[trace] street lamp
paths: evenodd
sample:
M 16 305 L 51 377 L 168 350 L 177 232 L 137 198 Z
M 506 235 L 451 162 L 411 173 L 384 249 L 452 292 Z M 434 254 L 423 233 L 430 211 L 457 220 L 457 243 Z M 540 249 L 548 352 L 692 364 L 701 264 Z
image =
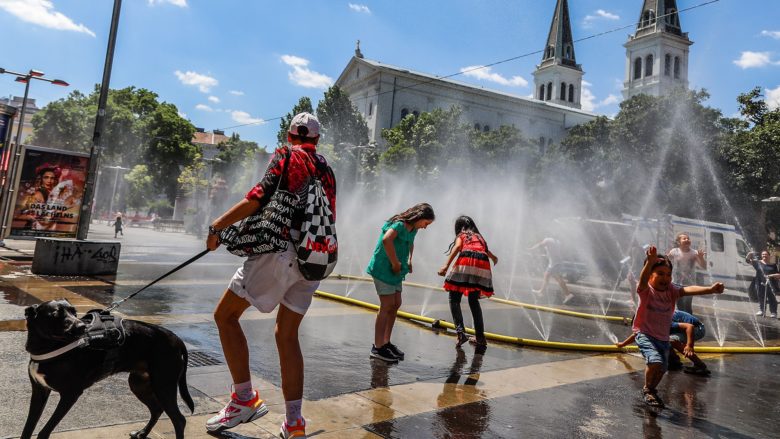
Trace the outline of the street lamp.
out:
M 16 76 L 15 81 L 25 83 L 25 89 L 15 142 L 4 155 L 3 162 L 9 165 L 4 171 L 4 180 L 2 190 L 0 193 L 0 210 L 1 214 L 0 221 L 0 246 L 5 246 L 3 239 L 5 235 L 5 231 L 8 226 L 6 223 L 9 210 L 13 204 L 14 194 L 12 186 L 17 174 L 17 168 L 21 151 L 20 147 L 24 120 L 25 116 L 30 84 L 32 79 L 48 82 L 54 85 L 63 86 L 70 86 L 66 81 L 59 79 L 49 79 L 44 77 L 44 73 L 40 71 L 32 69 L 26 74 L 12 71 L 0 67 L 0 74 L 8 74 Z

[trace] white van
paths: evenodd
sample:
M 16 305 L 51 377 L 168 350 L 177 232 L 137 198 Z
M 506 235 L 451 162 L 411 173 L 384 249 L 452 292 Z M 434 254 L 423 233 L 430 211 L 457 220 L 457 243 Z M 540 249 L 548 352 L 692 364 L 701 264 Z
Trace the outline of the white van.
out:
M 692 250 L 702 249 L 706 250 L 707 269 L 697 269 L 697 284 L 706 285 L 716 282 L 722 282 L 728 288 L 742 291 L 746 291 L 755 274 L 755 269 L 745 261 L 749 249 L 741 233 L 732 225 L 667 215 L 659 219 L 651 219 L 635 217 L 623 214 L 623 221 L 633 226 L 635 233 L 635 241 L 639 243 L 655 244 L 664 255 L 675 246 L 675 238 L 680 233 L 688 234 L 692 242 Z

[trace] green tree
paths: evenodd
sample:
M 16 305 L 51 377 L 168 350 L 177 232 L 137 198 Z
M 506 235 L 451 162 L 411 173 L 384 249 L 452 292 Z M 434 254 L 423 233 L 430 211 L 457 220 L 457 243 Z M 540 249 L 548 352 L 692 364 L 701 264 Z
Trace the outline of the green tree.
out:
M 153 182 L 146 165 L 135 165 L 131 171 L 125 174 L 124 178 L 127 183 L 127 195 L 126 202 L 127 206 L 133 209 L 138 210 L 148 207 L 150 203 L 155 199 Z
M 181 117 L 173 104 L 160 102 L 157 94 L 149 90 L 129 87 L 109 92 L 107 106 L 105 130 L 102 141 L 101 163 L 129 167 L 141 162 L 148 164 L 148 171 L 153 180 L 155 192 L 164 193 L 172 204 L 177 188 L 176 178 L 182 167 L 192 162 L 197 149 L 191 142 L 194 131 L 192 124 Z M 38 145 L 83 152 L 88 152 L 91 147 L 99 90 L 98 85 L 88 97 L 77 91 L 73 92 L 66 98 L 50 103 L 33 117 L 33 135 L 32 142 Z M 97 205 L 101 205 L 101 200 L 96 200 Z
M 244 194 L 256 182 L 250 181 L 259 167 L 267 161 L 268 155 L 263 148 L 260 148 L 256 142 L 242 140 L 238 134 L 233 134 L 228 141 L 221 143 L 217 147 L 219 151 L 215 158 L 213 169 L 215 176 L 220 176 L 224 179 L 231 194 Z
M 292 111 L 286 114 L 280 121 L 280 127 L 277 136 L 278 145 L 283 145 L 287 144 L 287 135 L 290 124 L 294 116 L 302 112 L 306 112 L 314 114 L 314 112 L 310 98 L 305 96 L 300 98 L 297 104 L 293 107 Z
M 337 147 L 343 143 L 354 145 L 366 145 L 368 141 L 368 128 L 366 122 L 350 100 L 349 95 L 337 86 L 332 86 L 324 93 L 324 97 L 318 104 L 316 113 L 321 125 L 321 142 L 329 143 Z

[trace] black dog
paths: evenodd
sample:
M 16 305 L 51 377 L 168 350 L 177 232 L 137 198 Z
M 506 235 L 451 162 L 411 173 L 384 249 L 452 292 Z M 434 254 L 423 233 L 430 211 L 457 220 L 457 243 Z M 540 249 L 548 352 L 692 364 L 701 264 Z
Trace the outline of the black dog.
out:
M 60 400 L 52 416 L 38 434 L 38 438 L 47 438 L 85 390 L 100 380 L 119 372 L 129 372 L 129 383 L 131 391 L 147 406 L 151 414 L 150 420 L 142 430 L 130 433 L 132 438 L 145 438 L 164 411 L 173 423 L 177 439 L 184 438 L 185 418 L 177 406 L 177 389 L 190 411 L 194 411 L 194 405 L 186 384 L 187 350 L 181 339 L 165 328 L 137 321 L 121 320 L 124 333 L 121 345 L 112 348 L 86 343 L 48 359 L 34 360 L 39 356 L 50 354 L 73 343 L 85 340 L 87 325 L 77 317 L 75 308 L 66 300 L 45 302 L 25 309 L 28 333 L 26 349 L 31 355 L 28 371 L 32 386 L 32 393 L 29 412 L 21 438 L 26 439 L 31 437 L 52 389 L 60 394 Z

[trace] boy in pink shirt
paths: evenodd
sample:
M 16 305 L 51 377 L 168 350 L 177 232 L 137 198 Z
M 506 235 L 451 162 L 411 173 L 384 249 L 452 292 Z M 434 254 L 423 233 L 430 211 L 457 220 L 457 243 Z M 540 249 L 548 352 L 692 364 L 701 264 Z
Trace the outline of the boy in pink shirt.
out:
M 639 305 L 633 321 L 633 331 L 636 336 L 635 341 L 646 361 L 645 378 L 643 393 L 645 402 L 650 406 L 660 407 L 664 405 L 657 393 L 656 389 L 667 369 L 670 349 L 669 334 L 676 302 L 678 298 L 685 296 L 722 293 L 724 289 L 723 283 L 715 283 L 708 287 L 700 286 L 686 286 L 682 287 L 672 284 L 672 262 L 662 255 L 658 255 L 655 246 L 649 246 L 646 258 L 637 287 L 637 293 L 639 297 Z

